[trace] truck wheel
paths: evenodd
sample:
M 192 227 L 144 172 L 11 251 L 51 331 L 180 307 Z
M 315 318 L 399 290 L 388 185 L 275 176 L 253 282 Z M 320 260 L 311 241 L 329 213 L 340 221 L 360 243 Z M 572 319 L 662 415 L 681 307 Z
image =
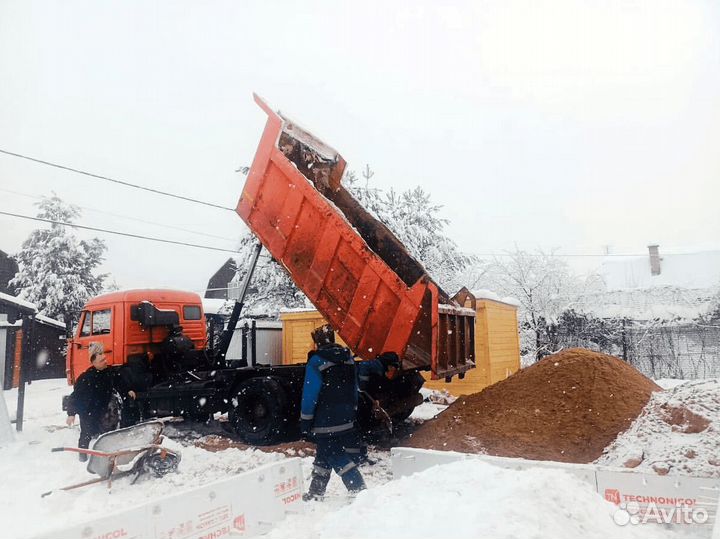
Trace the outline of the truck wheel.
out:
M 289 423 L 287 415 L 287 397 L 285 391 L 278 381 L 268 378 L 254 378 L 244 382 L 240 385 L 232 402 L 233 406 L 230 411 L 229 418 L 235 431 L 246 443 L 254 445 L 270 445 L 277 442 L 286 431 L 286 427 Z

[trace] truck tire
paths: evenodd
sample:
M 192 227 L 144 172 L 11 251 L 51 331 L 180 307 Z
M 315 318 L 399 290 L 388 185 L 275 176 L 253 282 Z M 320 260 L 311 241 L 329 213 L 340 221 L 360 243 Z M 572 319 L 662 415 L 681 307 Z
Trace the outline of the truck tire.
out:
M 272 378 L 252 378 L 239 385 L 232 402 L 229 418 L 235 432 L 247 443 L 253 445 L 270 445 L 276 443 L 286 433 L 289 422 L 287 415 L 287 395 L 281 384 Z

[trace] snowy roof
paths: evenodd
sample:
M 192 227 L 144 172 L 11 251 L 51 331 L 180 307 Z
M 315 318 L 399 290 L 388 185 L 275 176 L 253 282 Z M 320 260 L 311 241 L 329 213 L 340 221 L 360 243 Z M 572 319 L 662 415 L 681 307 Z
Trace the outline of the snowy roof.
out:
M 284 307 L 279 310 L 280 313 L 291 313 L 314 312 L 318 312 L 316 308 L 312 307 L 300 307 L 292 308 Z
M 207 314 L 215 315 L 220 314 L 228 300 L 220 298 L 202 298 L 203 311 Z
M 283 325 L 281 321 L 266 319 L 252 319 L 246 318 L 238 321 L 238 324 L 235 329 L 235 332 L 242 331 L 244 323 L 250 324 L 254 321 L 258 329 L 282 329 Z
M 43 315 L 38 314 L 36 317 L 36 321 L 52 326 L 59 328 L 65 329 L 66 328 L 65 324 L 57 320 L 48 317 Z
M 13 296 L 0 292 L 0 300 L 14 305 L 23 309 L 28 310 L 32 312 L 38 312 L 35 304 L 29 302 Z
M 650 256 L 645 256 L 626 258 L 606 258 L 601 264 L 599 272 L 604 279 L 608 290 L 641 289 L 670 286 L 694 289 L 707 289 L 720 284 L 720 250 L 709 251 L 680 254 L 663 254 L 661 249 L 660 254 L 660 274 L 653 276 L 650 269 Z
M 502 298 L 494 292 L 486 289 L 480 289 L 471 291 L 475 298 L 479 300 L 489 300 L 513 306 L 518 307 L 520 306 L 520 302 L 515 298 L 511 297 L 506 297 Z
M 604 318 L 626 318 L 636 320 L 691 320 L 709 312 L 714 308 L 717 288 L 702 290 L 666 286 L 641 289 L 612 290 L 605 292 L 585 295 L 574 307 L 578 311 L 592 314 L 597 317 Z
M 29 302 L 13 296 L 0 292 L 0 300 L 17 306 L 25 310 L 28 310 L 32 313 L 37 313 L 37 308 L 35 304 Z M 42 323 L 60 328 L 65 328 L 65 324 L 59 321 L 40 314 L 36 314 L 36 320 Z

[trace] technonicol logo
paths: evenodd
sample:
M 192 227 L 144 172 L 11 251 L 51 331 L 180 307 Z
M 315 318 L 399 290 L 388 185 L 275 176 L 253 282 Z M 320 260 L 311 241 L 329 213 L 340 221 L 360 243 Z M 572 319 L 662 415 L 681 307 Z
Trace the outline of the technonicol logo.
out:
M 668 524 L 672 523 L 679 524 L 705 524 L 710 516 L 705 508 L 696 506 L 697 501 L 693 498 L 671 497 L 623 494 L 617 489 L 605 489 L 604 498 L 608 501 L 618 506 L 617 510 L 613 513 L 613 520 L 618 525 L 656 523 Z

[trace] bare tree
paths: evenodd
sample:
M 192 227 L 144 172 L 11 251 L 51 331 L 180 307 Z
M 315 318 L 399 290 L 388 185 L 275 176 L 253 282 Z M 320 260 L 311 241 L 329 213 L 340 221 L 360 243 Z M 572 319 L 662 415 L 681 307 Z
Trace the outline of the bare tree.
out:
M 483 269 L 484 273 L 478 280 L 478 285 L 517 299 L 520 305 L 519 314 L 523 355 L 537 360 L 554 351 L 552 333 L 562 313 L 574 308 L 583 294 L 590 288 L 596 288 L 602 284 L 594 278 L 582 279 L 574 275 L 565 261 L 554 254 L 541 251 L 529 252 L 517 249 L 507 253 L 506 257 L 497 257 L 490 265 Z

